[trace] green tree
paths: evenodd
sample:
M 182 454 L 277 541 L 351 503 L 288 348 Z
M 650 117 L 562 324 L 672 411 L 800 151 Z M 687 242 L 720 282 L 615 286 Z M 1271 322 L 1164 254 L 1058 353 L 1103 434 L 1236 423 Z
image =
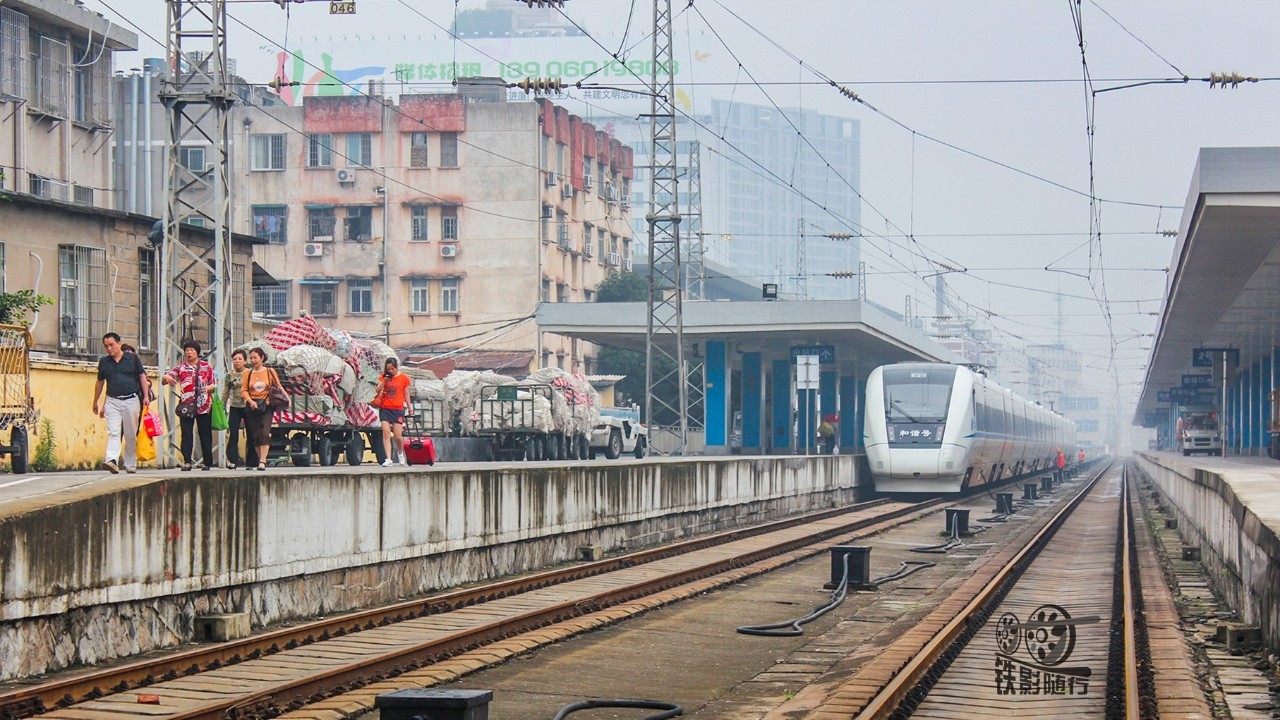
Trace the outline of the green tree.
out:
M 614 271 L 596 287 L 596 302 L 647 302 L 648 282 L 646 278 L 632 271 L 619 272 Z
M 14 292 L 0 293 L 0 324 L 28 324 L 27 315 L 38 311 L 41 306 L 53 304 L 53 298 L 36 294 L 34 290 L 27 289 Z

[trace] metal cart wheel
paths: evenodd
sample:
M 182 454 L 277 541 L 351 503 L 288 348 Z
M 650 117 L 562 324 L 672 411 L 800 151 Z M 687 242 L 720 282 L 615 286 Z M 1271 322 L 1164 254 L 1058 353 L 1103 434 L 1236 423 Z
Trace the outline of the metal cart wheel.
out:
M 315 451 L 320 466 L 332 466 L 336 464 L 337 458 L 332 438 L 327 434 L 317 436 L 315 443 Z
M 353 432 L 346 442 L 344 449 L 347 462 L 350 466 L 359 466 L 362 462 L 365 451 L 365 445 L 364 440 L 361 434 L 357 432 Z
M 28 472 L 28 436 L 25 427 L 16 424 L 11 430 L 10 442 L 11 448 L 11 469 L 14 474 L 24 474 Z
M 312 445 L 310 436 L 303 433 L 296 433 L 290 438 L 289 445 L 289 452 L 291 460 L 294 466 L 299 467 L 310 467 L 312 459 Z

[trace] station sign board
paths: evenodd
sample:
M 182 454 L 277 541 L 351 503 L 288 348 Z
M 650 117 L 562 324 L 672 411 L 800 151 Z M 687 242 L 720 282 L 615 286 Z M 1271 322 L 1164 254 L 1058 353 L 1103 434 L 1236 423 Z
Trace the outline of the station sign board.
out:
M 1164 403 L 1172 402 L 1172 399 L 1170 395 L 1170 391 L 1166 390 L 1157 391 L 1157 402 Z
M 1221 353 L 1225 353 L 1232 361 L 1234 365 L 1239 365 L 1239 348 L 1193 348 L 1192 367 L 1213 367 L 1216 354 Z
M 1182 376 L 1182 387 L 1187 389 L 1212 388 L 1214 384 L 1212 376 L 1203 374 L 1186 374 Z
M 1201 388 L 1191 388 L 1179 387 L 1169 389 L 1169 402 L 1181 404 L 1212 400 L 1213 396 L 1212 393 L 1203 393 Z
M 792 363 L 795 364 L 798 358 L 804 356 L 814 356 L 818 357 L 818 362 L 823 365 L 833 364 L 835 361 L 835 349 L 833 345 L 817 345 L 815 346 L 791 346 L 790 353 Z
M 1152 412 L 1148 412 L 1144 414 L 1143 428 L 1155 428 L 1160 424 L 1161 419 L 1157 413 Z

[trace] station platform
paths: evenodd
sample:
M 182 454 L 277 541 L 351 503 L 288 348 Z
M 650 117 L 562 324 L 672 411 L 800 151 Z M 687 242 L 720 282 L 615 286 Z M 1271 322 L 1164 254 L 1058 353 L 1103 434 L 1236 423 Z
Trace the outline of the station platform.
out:
M 429 468 L 378 467 L 272 468 L 266 472 L 145 470 L 133 475 L 86 472 L 13 477 L 0 483 L 0 669 L 0 681 L 176 646 L 193 639 L 197 615 L 247 612 L 254 629 L 363 607 L 574 560 L 582 545 L 621 550 L 850 503 L 860 494 L 859 457 L 846 455 L 627 459 L 614 461 L 446 463 Z
M 1156 483 L 1163 502 L 1176 514 L 1185 546 L 1198 548 L 1203 563 L 1217 580 L 1215 588 L 1244 623 L 1258 626 L 1270 651 L 1280 651 L 1280 462 L 1263 457 L 1208 457 L 1144 451 L 1135 454 L 1136 466 Z

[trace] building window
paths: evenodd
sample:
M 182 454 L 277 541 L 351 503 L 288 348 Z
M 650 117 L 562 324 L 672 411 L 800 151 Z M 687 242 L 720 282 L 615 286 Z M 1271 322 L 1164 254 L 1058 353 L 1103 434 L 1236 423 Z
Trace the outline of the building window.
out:
M 598 252 L 597 257 L 599 262 L 603 264 L 607 259 L 607 250 L 606 231 L 603 229 L 598 229 Z
M 287 286 L 281 285 L 280 286 L 260 287 L 254 289 L 254 315 L 271 318 L 289 317 L 289 294 Z
M 557 303 L 566 303 L 570 301 L 570 296 L 569 285 L 560 282 L 557 286 Z
M 138 339 L 140 348 L 151 349 L 156 347 L 157 306 L 158 274 L 157 255 L 155 250 L 143 249 L 138 251 L 139 275 L 139 291 L 138 312 L 139 322 Z
M 94 188 L 77 185 L 74 188 L 74 201 L 79 204 L 90 205 L 94 205 Z
M 59 349 L 65 352 L 80 354 L 96 353 L 98 340 L 106 331 L 106 307 L 108 302 L 106 280 L 106 250 L 74 245 L 59 245 L 59 273 L 60 281 L 59 304 Z
M 307 154 L 307 168 L 328 168 L 333 166 L 332 155 L 333 138 L 331 134 L 327 133 L 306 134 Z
M 206 148 L 202 146 L 181 146 L 179 149 L 179 161 L 182 166 L 193 173 L 202 173 L 207 169 L 206 160 Z
M 429 291 L 429 281 L 424 279 L 415 279 L 410 281 L 410 312 L 413 314 L 425 314 L 430 312 Z
M 412 224 L 411 241 L 429 241 L 428 212 L 430 208 L 423 206 L 414 206 L 412 209 Z
M 347 133 L 346 138 L 346 147 L 347 165 L 353 167 L 369 167 L 372 163 L 372 138 L 371 133 Z
M 588 303 L 596 301 L 596 292 L 591 290 L 583 290 L 583 300 Z
M 456 207 L 445 207 L 441 209 L 441 240 L 454 241 L 459 240 L 459 223 Z
M 441 281 L 441 305 L 440 312 L 443 313 L 455 314 L 459 312 L 459 290 L 460 280 L 457 278 L 446 278 Z
M 543 203 L 540 220 L 540 235 L 541 241 L 545 244 L 551 242 L 550 227 L 550 222 L 553 217 L 553 211 L 551 206 Z
M 429 134 L 426 132 L 413 132 L 411 135 L 411 157 L 410 159 L 412 168 L 425 168 L 429 167 L 429 157 L 428 144 Z
M 541 302 L 550 302 L 550 295 L 551 281 L 547 279 L 542 279 L 541 296 Z
M 311 315 L 332 317 L 336 315 L 336 297 L 335 284 L 310 284 L 308 288 L 309 294 L 309 308 Z
M 368 278 L 354 278 L 348 280 L 350 314 L 369 314 L 373 312 L 373 297 L 372 292 L 373 280 Z
M 458 167 L 458 137 L 457 133 L 440 133 L 440 140 L 441 147 L 440 154 L 440 167 Z
M 372 207 L 349 207 L 344 222 L 344 240 L 354 242 L 370 242 L 372 238 L 371 234 L 372 226 Z
M 36 110 L 60 117 L 68 117 L 68 47 L 66 43 L 44 36 L 39 36 L 39 49 L 32 66 L 32 87 L 33 93 L 32 104 Z
M 308 208 L 309 232 L 308 237 L 311 242 L 332 242 L 336 223 L 336 216 L 333 208 Z
M 285 136 L 281 134 L 252 134 L 251 139 L 251 170 L 256 171 L 277 171 L 285 169 Z
M 256 206 L 252 208 L 253 216 L 254 233 L 256 237 L 266 240 L 272 244 L 284 244 L 287 240 L 287 214 L 288 208 L 284 206 Z
M 27 65 L 29 53 L 28 46 L 30 37 L 29 28 L 29 18 L 24 14 L 5 7 L 0 7 L 0 94 L 21 98 L 27 98 Z

